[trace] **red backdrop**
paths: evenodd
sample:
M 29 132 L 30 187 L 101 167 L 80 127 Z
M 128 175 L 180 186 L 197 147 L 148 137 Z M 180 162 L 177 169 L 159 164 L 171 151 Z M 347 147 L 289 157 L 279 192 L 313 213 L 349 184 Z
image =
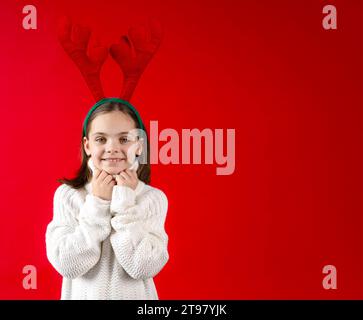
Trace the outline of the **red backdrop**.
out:
M 0 4 L 1 77 L 1 151 L 0 299 L 56 299 L 60 297 L 61 277 L 48 262 L 45 253 L 45 229 L 52 217 L 53 195 L 59 184 L 55 180 L 63 176 L 72 177 L 80 164 L 79 151 L 83 118 L 94 101 L 79 72 L 63 51 L 56 39 L 56 20 L 65 13 L 77 22 L 89 26 L 107 43 L 115 42 L 133 24 L 143 23 L 150 17 L 158 17 L 165 27 L 164 42 L 144 74 L 131 101 L 139 110 L 147 126 L 151 120 L 159 121 L 159 130 L 171 127 L 180 133 L 183 128 L 236 129 L 236 168 L 232 175 L 216 176 L 216 165 L 152 165 L 152 184 L 165 192 L 170 200 L 166 228 L 169 237 L 170 260 L 155 280 L 161 299 L 363 299 L 363 119 L 362 114 L 363 90 L 363 2 L 358 0 L 254 1 L 153 1 L 141 0 L 109 1 L 6 1 Z M 122 77 L 116 64 L 109 58 L 102 71 L 102 78 L 107 96 L 118 96 Z M 22 8 L 29 3 L 37 7 L 38 30 L 22 29 Z M 335 4 L 338 14 L 338 30 L 322 29 L 323 5 Z M 33 265 L 37 268 L 38 286 L 37 290 L 25 290 L 22 285 L 24 265 Z M 337 290 L 324 290 L 322 268 L 329 263 L 337 268 Z

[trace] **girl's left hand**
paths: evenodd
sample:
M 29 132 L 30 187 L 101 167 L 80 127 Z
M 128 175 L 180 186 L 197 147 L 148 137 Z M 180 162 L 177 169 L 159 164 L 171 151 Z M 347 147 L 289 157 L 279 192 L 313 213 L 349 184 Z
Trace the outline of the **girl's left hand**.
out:
M 125 186 L 129 187 L 134 190 L 135 190 L 139 182 L 137 174 L 135 170 L 131 170 L 127 169 L 123 171 L 120 174 L 116 175 L 116 179 L 117 185 L 121 186 Z

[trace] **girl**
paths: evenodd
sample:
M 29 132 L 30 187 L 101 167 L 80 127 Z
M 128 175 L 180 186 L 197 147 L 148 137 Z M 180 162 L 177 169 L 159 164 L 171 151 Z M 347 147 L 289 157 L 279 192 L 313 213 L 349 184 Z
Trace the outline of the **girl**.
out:
M 89 111 L 84 123 L 81 147 L 82 163 L 76 178 L 59 180 L 62 184 L 56 189 L 54 197 L 54 215 L 46 230 L 46 248 L 48 260 L 63 277 L 61 299 L 159 299 L 152 277 L 159 273 L 169 259 L 167 248 L 168 238 L 164 228 L 168 204 L 167 198 L 163 192 L 149 185 L 150 179 L 149 149 L 146 164 L 133 163 L 133 158 L 141 155 L 145 146 L 141 143 L 135 144 L 129 133 L 136 129 L 144 129 L 142 122 L 136 110 L 126 101 L 115 98 L 108 98 L 100 101 Z

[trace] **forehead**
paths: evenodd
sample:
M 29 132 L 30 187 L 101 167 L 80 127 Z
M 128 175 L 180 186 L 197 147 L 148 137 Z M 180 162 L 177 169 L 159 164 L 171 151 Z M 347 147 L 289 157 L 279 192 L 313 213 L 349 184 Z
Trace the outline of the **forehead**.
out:
M 111 135 L 115 135 L 121 132 L 126 132 L 135 129 L 135 124 L 132 118 L 128 115 L 122 112 L 118 111 L 113 111 L 108 113 L 98 115 L 91 123 L 90 130 L 90 134 L 97 132 L 102 132 Z

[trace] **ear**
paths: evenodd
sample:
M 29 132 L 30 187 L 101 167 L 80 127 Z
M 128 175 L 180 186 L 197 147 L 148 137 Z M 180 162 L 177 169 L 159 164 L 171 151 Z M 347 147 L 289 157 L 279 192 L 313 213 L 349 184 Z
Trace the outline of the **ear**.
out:
M 89 142 L 87 138 L 85 137 L 83 137 L 83 143 L 84 149 L 87 155 L 90 156 L 91 156 L 91 152 L 89 146 Z
M 138 157 L 139 156 L 142 154 L 143 150 L 144 142 L 143 144 L 143 139 L 140 139 L 138 142 L 138 146 L 135 153 Z

